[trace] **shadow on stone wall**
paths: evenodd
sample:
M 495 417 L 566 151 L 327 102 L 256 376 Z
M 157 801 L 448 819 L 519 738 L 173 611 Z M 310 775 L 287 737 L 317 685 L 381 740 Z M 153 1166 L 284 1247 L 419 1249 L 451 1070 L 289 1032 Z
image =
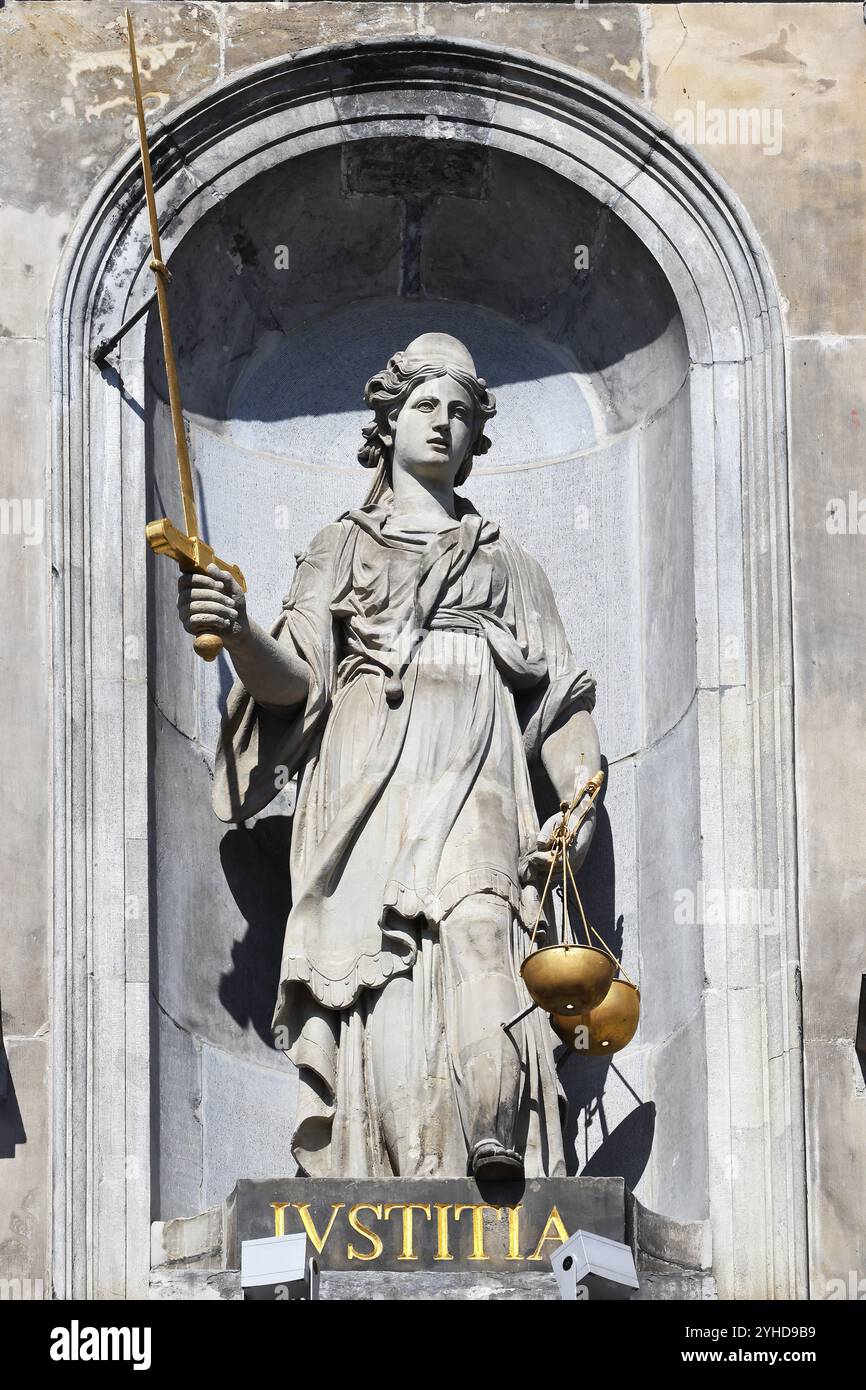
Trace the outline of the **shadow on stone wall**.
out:
M 263 818 L 250 828 L 231 829 L 220 843 L 220 857 L 226 881 L 247 928 L 245 935 L 231 949 L 232 969 L 221 976 L 218 995 L 221 1004 L 242 1028 L 252 1026 L 263 1041 L 272 1046 L 271 1024 L 279 981 L 281 954 L 286 920 L 291 907 L 291 887 L 288 870 L 292 821 L 289 817 L 272 816 Z
M 7 1071 L 6 1092 L 0 1100 L 0 1159 L 15 1158 L 16 1146 L 27 1144 L 27 1136 L 20 1108 L 11 1075 L 11 1071 Z M 4 1054 L 0 1059 L 0 1069 L 8 1068 L 8 1064 Z

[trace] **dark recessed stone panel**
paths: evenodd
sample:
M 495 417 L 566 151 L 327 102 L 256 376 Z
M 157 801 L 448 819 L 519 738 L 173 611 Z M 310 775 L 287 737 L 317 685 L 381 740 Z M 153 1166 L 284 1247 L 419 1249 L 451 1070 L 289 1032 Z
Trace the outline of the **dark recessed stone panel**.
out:
M 328 1270 L 509 1271 L 547 1271 L 549 1254 L 579 1228 L 618 1241 L 625 1241 L 625 1187 L 618 1178 L 570 1178 L 478 1183 L 472 1179 L 405 1178 L 353 1179 L 297 1178 L 239 1182 L 235 1190 L 236 1257 L 242 1241 L 307 1231 L 309 1253 L 318 1252 L 321 1267 Z

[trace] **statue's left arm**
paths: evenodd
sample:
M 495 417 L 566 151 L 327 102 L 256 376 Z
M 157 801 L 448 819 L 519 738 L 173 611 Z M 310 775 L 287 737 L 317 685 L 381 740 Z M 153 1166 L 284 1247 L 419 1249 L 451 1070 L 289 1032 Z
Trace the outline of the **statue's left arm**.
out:
M 529 762 L 540 762 L 561 802 L 570 803 L 589 778 L 601 769 L 599 736 L 591 713 L 595 703 L 595 680 L 574 660 L 549 581 L 538 562 L 520 547 L 505 541 L 514 590 L 516 615 L 527 655 L 527 665 L 537 668 L 539 681 L 520 698 L 518 703 Z M 594 833 L 596 814 L 591 810 L 572 846 L 572 863 L 575 868 L 584 860 Z M 539 848 L 546 846 L 562 814 L 558 812 L 544 823 L 539 832 Z M 587 809 L 585 801 L 576 809 L 574 820 Z
M 560 800 L 570 803 L 576 791 L 584 786 L 590 777 L 600 770 L 601 760 L 598 732 L 591 713 L 585 709 L 578 709 L 565 718 L 562 723 L 551 730 L 541 748 L 541 761 Z M 586 818 L 572 846 L 572 865 L 576 870 L 586 856 L 595 829 L 596 815 L 594 807 Z M 554 826 L 561 819 L 558 813 L 542 826 L 539 837 L 541 843 L 548 843 Z M 586 801 L 576 808 L 574 816 L 575 821 L 586 809 Z

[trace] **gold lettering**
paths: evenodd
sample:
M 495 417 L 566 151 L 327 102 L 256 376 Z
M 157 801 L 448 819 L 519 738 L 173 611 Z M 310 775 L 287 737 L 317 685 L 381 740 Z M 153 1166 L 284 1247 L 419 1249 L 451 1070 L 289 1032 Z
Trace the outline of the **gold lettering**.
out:
M 534 1252 L 527 1257 L 529 1261 L 540 1261 L 542 1257 L 541 1250 L 545 1242 L 555 1240 L 560 1244 L 565 1243 L 569 1237 L 556 1206 L 553 1206 Z
M 382 1219 L 382 1206 L 370 1204 L 355 1204 L 348 1213 L 348 1221 L 351 1228 L 359 1234 L 365 1237 L 370 1241 L 372 1248 L 369 1253 L 361 1253 L 350 1243 L 348 1247 L 348 1260 L 370 1261 L 378 1259 L 383 1250 L 383 1243 L 379 1236 L 361 1223 L 358 1219 L 358 1212 L 363 1211 L 370 1211 L 378 1219 Z
M 285 1235 L 285 1210 L 289 1203 L 285 1202 L 273 1202 L 269 1204 L 273 1208 L 274 1214 L 274 1233 L 277 1238 Z
M 402 1261 L 416 1261 L 419 1257 L 414 1252 L 413 1241 L 414 1237 L 413 1214 L 416 1209 L 422 1211 L 427 1219 L 431 1219 L 431 1209 L 430 1204 L 401 1204 L 393 1203 L 384 1205 L 383 1212 L 384 1216 L 387 1220 L 393 1211 L 402 1211 L 402 1246 L 398 1259 Z
M 310 1215 L 310 1203 L 292 1203 L 300 1215 L 305 1231 L 317 1252 L 321 1254 L 333 1227 L 336 1216 L 345 1205 L 344 1203 L 332 1204 L 331 1216 L 323 1235 L 319 1236 L 314 1223 Z
M 488 1261 L 491 1257 L 484 1252 L 484 1227 L 483 1223 L 484 1213 L 492 1211 L 496 1213 L 497 1219 L 501 1220 L 503 1208 L 482 1204 L 461 1204 L 455 1206 L 454 1213 L 457 1220 L 463 1212 L 468 1211 L 472 1213 L 472 1228 L 473 1242 L 472 1253 L 468 1259 L 472 1261 Z
M 433 1261 L 453 1261 L 455 1257 L 449 1252 L 449 1235 L 448 1214 L 451 1209 L 451 1204 L 436 1203 L 435 1208 L 437 1216 L 437 1248 Z
M 507 1260 L 522 1260 L 519 1247 L 520 1241 L 520 1213 L 522 1209 L 522 1203 L 508 1209 L 508 1230 L 509 1240 Z

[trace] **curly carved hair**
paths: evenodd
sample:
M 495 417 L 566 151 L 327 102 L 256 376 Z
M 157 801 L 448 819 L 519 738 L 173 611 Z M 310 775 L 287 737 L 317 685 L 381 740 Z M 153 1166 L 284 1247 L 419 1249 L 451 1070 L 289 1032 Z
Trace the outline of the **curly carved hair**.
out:
M 455 479 L 455 487 L 463 484 L 471 473 L 473 456 L 485 454 L 492 444 L 484 433 L 486 422 L 496 414 L 495 396 L 488 390 L 485 380 L 450 364 L 408 358 L 405 352 L 398 352 L 391 357 L 385 369 L 371 377 L 365 388 L 365 400 L 374 412 L 373 419 L 363 427 L 364 443 L 358 452 L 358 460 L 364 467 L 377 470 L 367 498 L 368 503 L 376 500 L 391 483 L 391 468 L 393 449 L 392 423 L 389 417 L 404 404 L 410 394 L 420 382 L 448 374 L 467 391 L 474 405 L 472 441 Z

